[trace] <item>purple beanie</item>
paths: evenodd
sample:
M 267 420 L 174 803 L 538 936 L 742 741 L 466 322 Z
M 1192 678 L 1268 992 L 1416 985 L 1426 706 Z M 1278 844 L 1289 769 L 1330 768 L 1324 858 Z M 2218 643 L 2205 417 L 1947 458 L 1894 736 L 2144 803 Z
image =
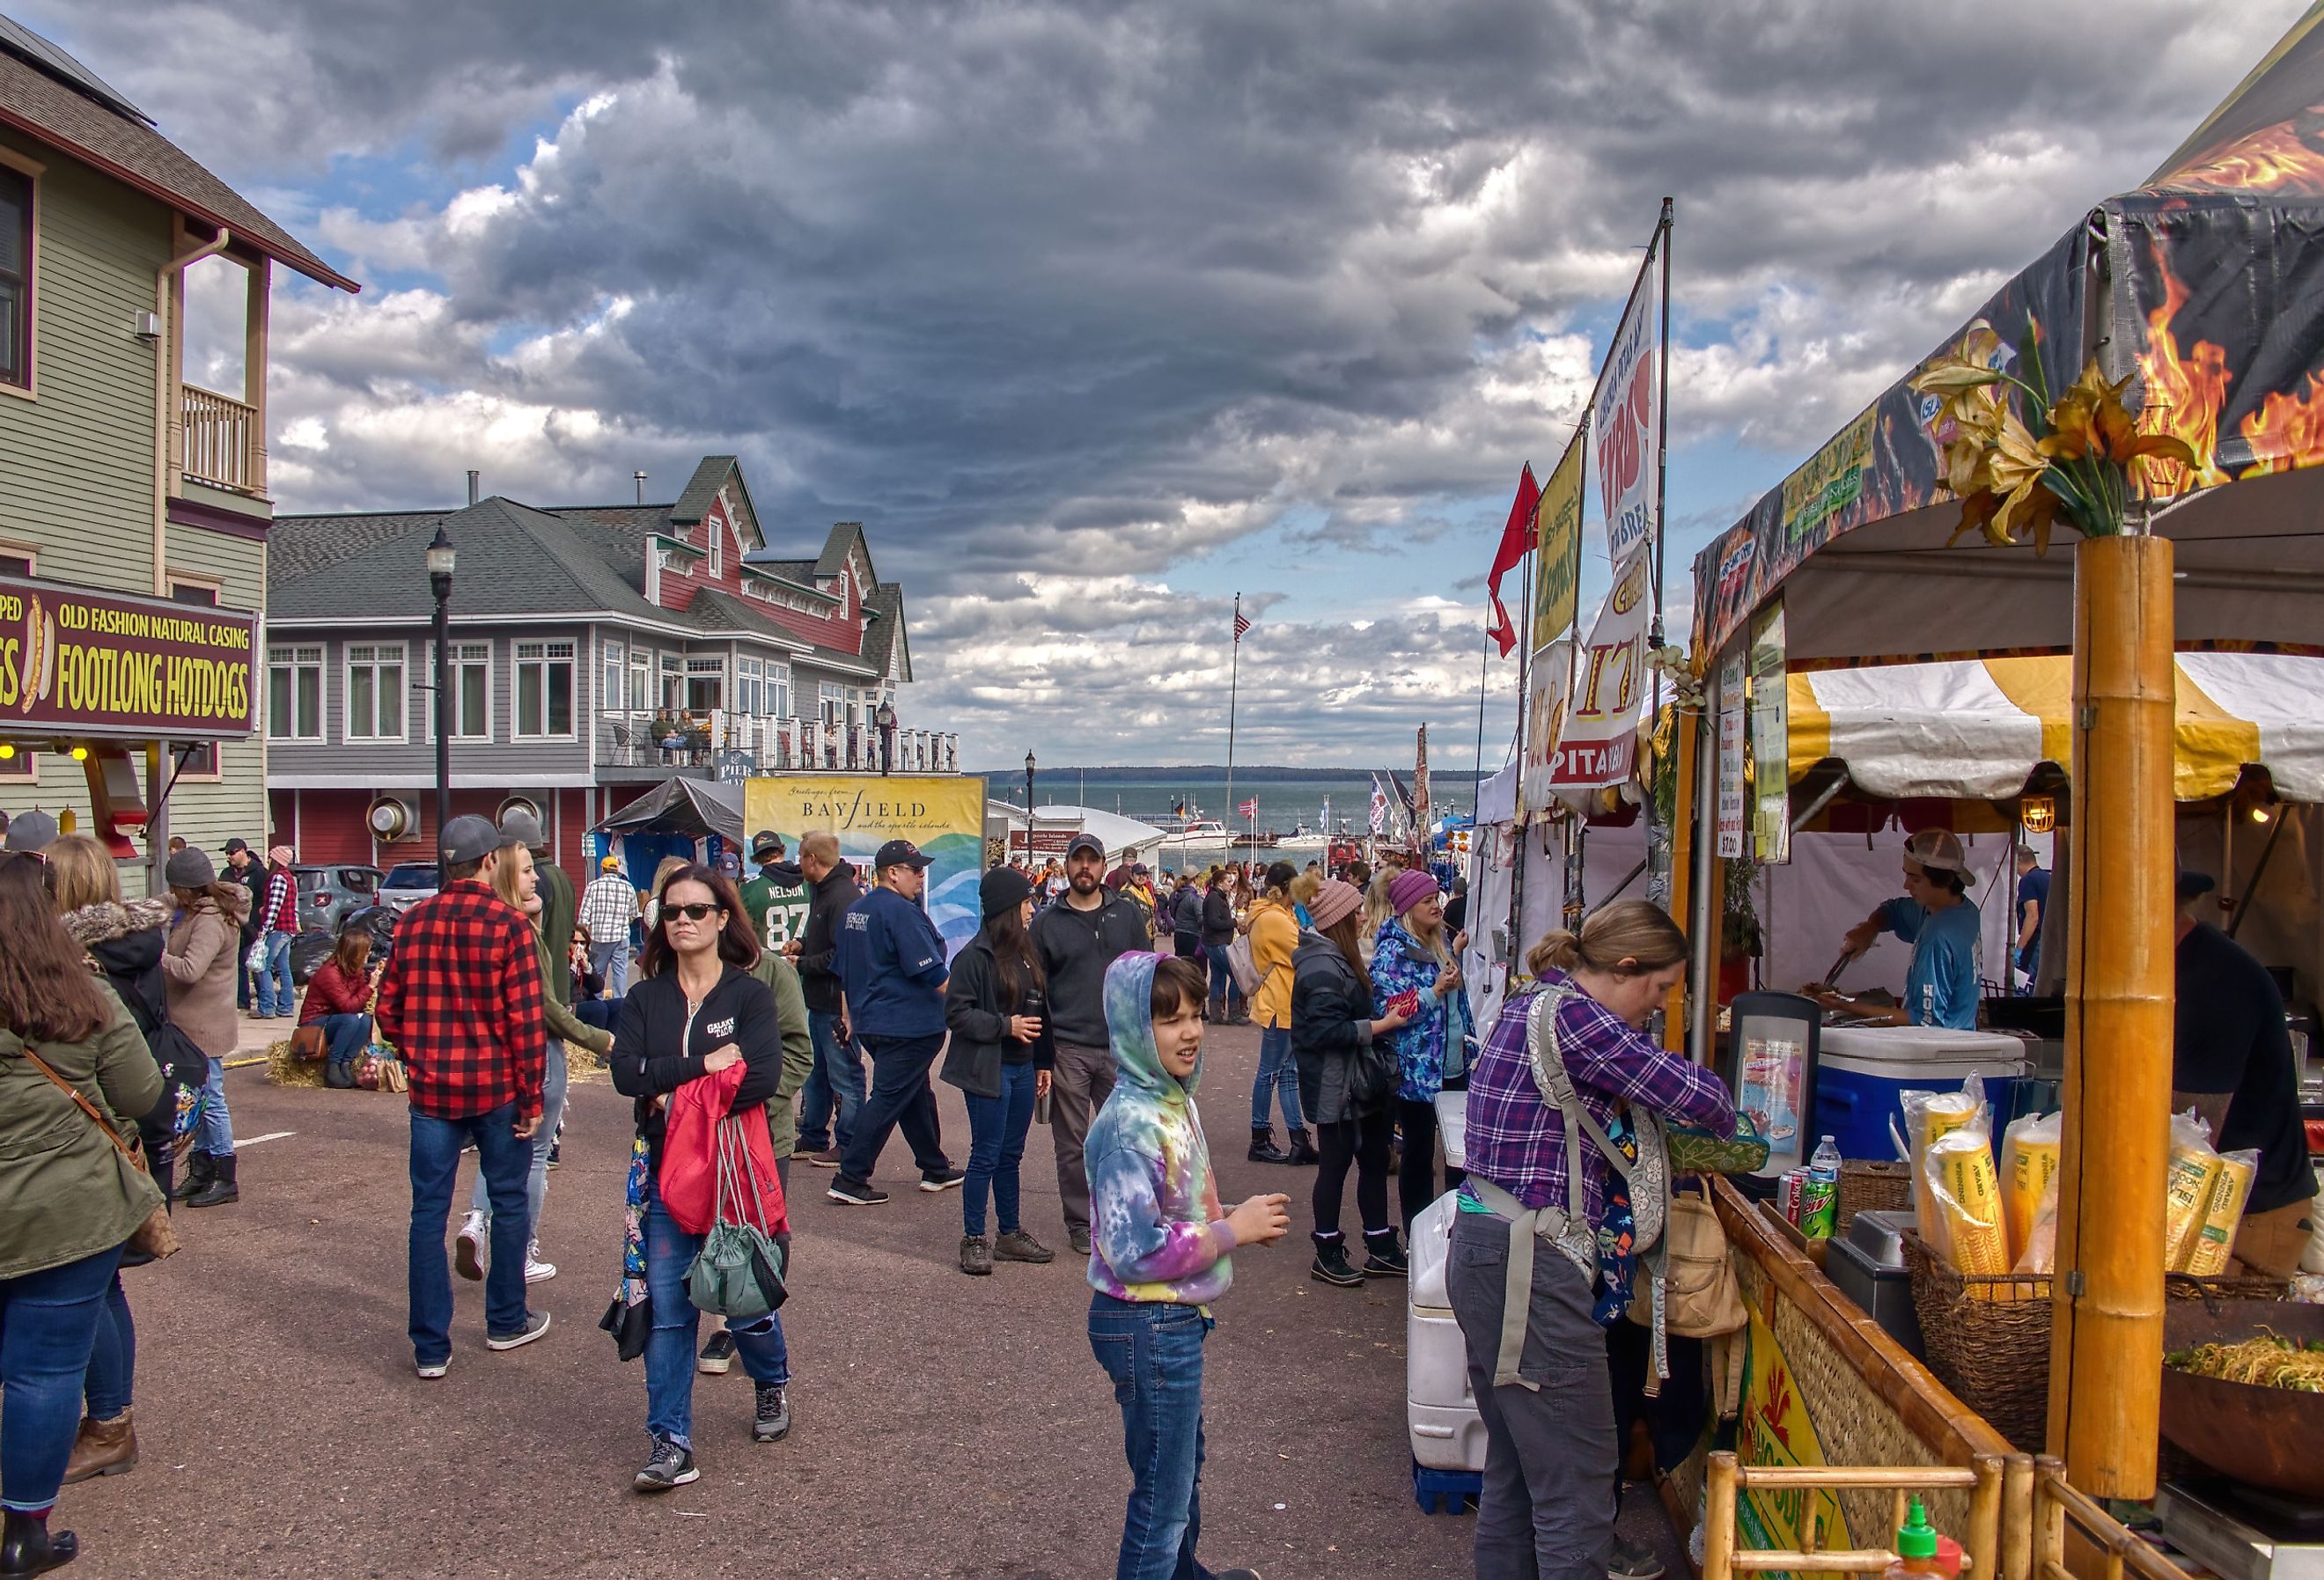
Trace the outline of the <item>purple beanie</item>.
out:
M 1388 886 L 1388 894 L 1392 910 L 1400 917 L 1423 901 L 1438 895 L 1440 892 L 1433 876 L 1424 871 L 1407 870 L 1392 880 Z

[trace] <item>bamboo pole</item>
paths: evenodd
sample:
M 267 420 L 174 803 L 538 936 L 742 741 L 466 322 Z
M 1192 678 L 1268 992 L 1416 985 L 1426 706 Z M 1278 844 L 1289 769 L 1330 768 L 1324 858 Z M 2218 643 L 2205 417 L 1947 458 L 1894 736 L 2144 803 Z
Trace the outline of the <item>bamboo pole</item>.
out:
M 1732 1451 L 1715 1451 L 1708 1456 L 1704 1520 L 1705 1556 L 1702 1569 L 1703 1580 L 1733 1580 L 1738 1491 L 1738 1458 Z
M 2163 1298 L 2163 1231 L 2172 1031 L 2174 839 L 2172 788 L 2175 688 L 2171 541 L 2153 536 L 2127 535 L 2083 541 L 2076 550 L 2073 763 L 2068 908 L 2067 1040 L 2047 1446 L 2065 1459 L 2072 1486 L 2093 1498 L 2149 1498 L 2155 1489 Z

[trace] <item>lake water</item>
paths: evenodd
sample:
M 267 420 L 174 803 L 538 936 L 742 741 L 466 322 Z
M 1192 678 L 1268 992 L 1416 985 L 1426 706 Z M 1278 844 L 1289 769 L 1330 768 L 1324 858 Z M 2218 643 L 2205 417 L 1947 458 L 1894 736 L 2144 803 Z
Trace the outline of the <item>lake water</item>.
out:
M 1174 775 L 1169 770 L 1139 771 L 1139 778 L 1115 778 L 1120 771 L 1092 772 L 1086 781 L 1072 768 L 1036 772 L 1035 793 L 1039 805 L 1078 804 L 1164 826 L 1175 820 L 1174 808 L 1183 801 L 1199 808 L 1202 816 L 1231 822 L 1239 832 L 1250 827 L 1246 820 L 1233 815 L 1222 771 L 1214 769 Z M 1235 774 L 1233 803 L 1256 799 L 1258 830 L 1286 835 L 1301 825 L 1313 833 L 1323 829 L 1326 799 L 1333 830 L 1368 831 L 1372 784 L 1364 774 L 1290 781 L 1268 778 L 1264 769 Z M 1432 794 L 1438 810 L 1470 811 L 1473 790 L 1468 780 L 1432 776 Z M 1026 790 L 1021 768 L 1016 773 L 987 773 L 988 794 L 1022 805 Z M 1410 773 L 1399 772 L 1408 791 Z

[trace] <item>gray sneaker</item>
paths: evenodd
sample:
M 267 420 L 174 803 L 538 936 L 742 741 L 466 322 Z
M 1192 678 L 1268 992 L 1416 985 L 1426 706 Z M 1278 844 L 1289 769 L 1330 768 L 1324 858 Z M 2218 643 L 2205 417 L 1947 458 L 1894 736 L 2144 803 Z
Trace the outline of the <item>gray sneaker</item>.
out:
M 1069 1246 L 1074 1254 L 1088 1255 L 1092 1250 L 1092 1240 L 1091 1232 L 1086 1226 L 1068 1225 Z
M 1027 1231 L 1020 1231 L 1001 1234 L 993 1246 L 991 1256 L 993 1261 L 1044 1264 L 1055 1261 L 1056 1252 L 1040 1243 Z
M 550 1315 L 544 1311 L 529 1313 L 525 1327 L 514 1333 L 503 1335 L 487 1334 L 487 1349 L 497 1352 L 512 1350 L 531 1343 L 545 1335 L 550 1326 Z
M 700 1474 L 690 1452 L 668 1437 L 656 1437 L 648 1463 L 633 1477 L 633 1488 L 641 1492 L 659 1492 L 697 1481 Z
M 1665 1572 L 1665 1565 L 1650 1548 L 1618 1535 L 1614 1539 L 1609 1571 L 1609 1580 L 1660 1580 Z
M 982 1235 L 964 1235 L 960 1243 L 959 1265 L 961 1272 L 972 1276 L 989 1276 L 992 1270 L 994 1256 L 991 1243 Z
M 790 1429 L 791 1418 L 785 1385 L 762 1383 L 756 1386 L 755 1416 L 752 1429 L 754 1443 L 766 1444 L 780 1441 Z

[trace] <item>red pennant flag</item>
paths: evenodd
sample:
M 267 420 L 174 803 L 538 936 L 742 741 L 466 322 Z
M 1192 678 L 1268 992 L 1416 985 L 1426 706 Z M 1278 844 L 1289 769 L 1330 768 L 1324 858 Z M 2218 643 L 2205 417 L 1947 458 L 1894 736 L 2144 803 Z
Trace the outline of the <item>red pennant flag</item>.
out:
M 1487 580 L 1492 617 L 1487 629 L 1505 658 L 1517 647 L 1517 633 L 1500 596 L 1500 582 L 1504 575 L 1516 568 L 1533 547 L 1534 521 L 1539 500 L 1539 491 L 1528 462 L 1523 469 L 1519 488 L 1501 537 Z

